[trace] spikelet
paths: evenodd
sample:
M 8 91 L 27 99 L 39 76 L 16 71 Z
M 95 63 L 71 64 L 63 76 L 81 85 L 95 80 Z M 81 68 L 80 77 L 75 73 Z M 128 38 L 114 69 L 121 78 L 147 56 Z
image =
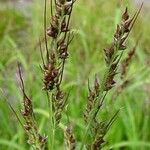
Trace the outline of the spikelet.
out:
M 59 68 L 56 67 L 56 65 L 55 54 L 53 53 L 51 53 L 49 60 L 49 61 L 46 66 L 45 64 L 43 70 L 44 73 L 44 77 L 43 81 L 44 85 L 43 89 L 46 90 L 50 90 L 50 91 L 54 89 L 58 82 L 58 78 Z
M 64 102 L 66 102 L 65 99 L 65 93 L 61 92 L 63 91 L 58 90 L 55 96 L 54 94 L 53 96 L 52 100 L 53 98 L 54 109 L 54 113 L 56 125 L 58 125 L 62 116 L 62 113 L 66 103 Z
M 130 62 L 131 62 L 133 57 L 134 57 L 136 49 L 136 46 L 128 52 L 128 56 L 122 61 L 121 66 L 121 79 L 122 79 L 126 76 L 128 67 L 129 67 Z
M 66 144 L 67 150 L 75 150 L 76 146 L 76 141 L 75 137 L 73 133 L 73 128 L 71 124 L 67 125 L 67 126 L 64 132 L 64 133 Z
M 87 100 L 87 104 L 84 114 L 84 119 L 87 124 L 88 120 L 89 122 L 90 114 L 95 104 L 95 101 L 97 97 L 98 99 L 100 87 L 99 82 L 97 77 L 95 77 L 94 87 L 92 91 L 90 88 L 89 83 L 88 81 L 88 86 L 89 94 L 87 99 L 88 101 Z

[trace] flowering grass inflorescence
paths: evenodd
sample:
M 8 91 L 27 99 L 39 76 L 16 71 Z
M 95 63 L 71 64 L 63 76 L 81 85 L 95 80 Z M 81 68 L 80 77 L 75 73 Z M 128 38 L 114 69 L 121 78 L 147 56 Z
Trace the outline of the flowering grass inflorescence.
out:
M 21 82 L 21 86 L 23 95 L 23 108 L 22 115 L 24 119 L 25 123 L 21 123 L 25 131 L 28 136 L 28 143 L 36 149 L 39 150 L 46 149 L 47 147 L 51 150 L 53 150 L 56 148 L 55 144 L 55 133 L 61 122 L 62 116 L 67 102 L 69 98 L 69 92 L 64 92 L 62 85 L 63 78 L 66 61 L 69 56 L 68 48 L 73 39 L 74 35 L 70 28 L 70 21 L 75 0 L 51 0 L 51 16 L 49 25 L 47 28 L 47 12 L 47 1 L 45 0 L 44 22 L 45 46 L 46 56 L 42 48 L 41 41 L 40 42 L 40 48 L 42 63 L 41 69 L 43 74 L 43 89 L 46 93 L 48 101 L 49 117 L 49 121 L 48 123 L 49 129 L 47 133 L 49 137 L 43 136 L 38 132 L 38 127 L 34 116 L 33 109 L 32 100 L 26 95 L 25 90 L 23 79 L 22 80 L 20 65 L 19 66 L 19 74 Z M 84 119 L 86 127 L 81 141 L 80 150 L 84 148 L 91 150 L 98 150 L 102 148 L 105 142 L 104 138 L 110 128 L 112 124 L 115 120 L 119 110 L 109 119 L 101 120 L 98 116 L 103 105 L 107 95 L 111 89 L 115 86 L 116 81 L 115 80 L 116 75 L 118 72 L 118 68 L 121 63 L 121 59 L 123 54 L 127 47 L 126 42 L 133 27 L 141 10 L 142 4 L 140 8 L 131 19 L 129 15 L 127 7 L 122 16 L 121 21 L 116 30 L 113 36 L 113 40 L 109 47 L 104 49 L 106 68 L 103 78 L 100 81 L 97 75 L 95 75 L 95 80 L 92 89 L 88 80 L 88 89 L 87 104 L 84 113 Z M 71 150 L 77 149 L 78 142 L 75 137 L 73 127 L 70 121 L 64 130 L 64 137 L 66 144 L 66 149 Z M 122 71 L 121 75 L 123 77 L 126 73 L 126 69 L 135 52 L 135 48 L 128 53 L 128 58 L 123 61 L 122 66 Z

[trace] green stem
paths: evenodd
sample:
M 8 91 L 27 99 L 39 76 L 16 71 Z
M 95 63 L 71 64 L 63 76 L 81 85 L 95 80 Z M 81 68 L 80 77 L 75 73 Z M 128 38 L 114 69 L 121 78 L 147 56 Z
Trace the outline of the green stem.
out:
M 52 100 L 49 96 L 49 94 L 47 90 L 46 92 L 48 101 L 48 105 L 49 109 L 48 107 L 49 111 L 49 116 L 50 126 L 48 123 L 49 131 L 48 133 L 50 134 L 48 134 L 50 139 L 49 140 L 48 145 L 50 146 L 48 146 L 50 150 L 53 150 L 53 142 L 54 144 L 53 139 L 53 135 L 52 137 L 53 133 L 52 135 L 53 131 L 53 126 L 54 128 L 53 121 L 53 113 L 52 108 L 53 110 L 52 106 L 53 108 L 52 104 Z
M 55 118 L 54 121 L 53 126 L 52 139 L 52 149 L 50 150 L 54 150 L 55 140 L 55 129 L 56 131 L 55 122 Z

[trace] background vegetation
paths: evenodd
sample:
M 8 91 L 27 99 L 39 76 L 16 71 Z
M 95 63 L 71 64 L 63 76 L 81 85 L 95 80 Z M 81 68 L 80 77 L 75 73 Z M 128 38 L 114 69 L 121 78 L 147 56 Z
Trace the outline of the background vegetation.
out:
M 5 99 L 9 100 L 13 106 L 18 112 L 21 107 L 22 96 L 19 87 L 16 62 L 20 61 L 24 68 L 24 75 L 26 86 L 28 93 L 33 100 L 36 113 L 41 132 L 45 133 L 46 127 L 44 126 L 48 115 L 46 97 L 42 91 L 42 74 L 39 66 L 41 63 L 38 41 L 39 37 L 43 38 L 43 14 L 44 6 L 43 2 L 39 0 L 29 1 L 1 1 L 0 4 L 0 91 L 0 150 L 22 150 L 29 149 L 27 144 L 25 143 L 26 137 L 23 131 L 11 110 L 9 108 L 5 101 Z M 90 1 L 92 0 L 81 0 L 76 3 L 73 13 L 72 24 L 76 34 L 69 52 L 70 56 L 68 60 L 65 72 L 65 83 L 63 87 L 66 90 L 72 90 L 69 99 L 69 118 L 75 125 L 75 135 L 80 142 L 82 134 L 81 129 L 84 128 L 84 124 L 83 120 L 80 120 L 83 115 L 83 111 L 85 107 L 87 92 L 87 82 L 89 78 L 91 82 L 96 72 L 100 77 L 103 73 L 104 67 L 103 50 L 112 39 L 112 36 L 115 28 L 120 19 L 121 11 L 127 6 L 129 7 L 129 11 L 133 14 L 137 8 L 131 1 L 125 1 L 120 5 L 119 1 L 113 0 L 106 1 L 102 0 Z M 107 98 L 105 105 L 105 110 L 102 117 L 110 116 L 110 110 L 114 113 L 117 109 L 121 108 L 121 110 L 116 121 L 105 138 L 107 142 L 105 149 L 112 147 L 113 149 L 146 150 L 150 149 L 150 96 L 150 35 L 150 14 L 143 10 L 136 24 L 132 33 L 128 44 L 130 50 L 134 46 L 138 38 L 140 37 L 139 43 L 136 52 L 129 69 L 127 77 L 130 81 L 128 87 L 124 89 L 117 99 L 112 96 L 115 94 L 117 87 L 113 89 Z M 63 149 L 63 134 L 58 134 L 58 141 L 56 141 L 59 149 Z M 119 79 L 116 85 L 119 85 L 121 81 Z

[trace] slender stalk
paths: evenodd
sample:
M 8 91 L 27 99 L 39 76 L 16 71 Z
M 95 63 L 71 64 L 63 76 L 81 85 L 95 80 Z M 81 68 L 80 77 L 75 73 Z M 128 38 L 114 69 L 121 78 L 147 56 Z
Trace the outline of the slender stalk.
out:
M 49 142 L 49 148 L 51 149 L 53 145 L 52 142 L 52 134 L 50 133 L 53 133 L 53 117 L 52 104 L 51 99 L 50 99 L 48 91 L 46 91 L 47 98 L 48 104 L 49 117 L 50 125 L 48 123 L 49 130 L 48 134 L 50 139 L 49 138 L 48 144 Z
M 51 18 L 53 15 L 53 8 L 52 10 L 53 6 L 53 0 L 50 0 L 50 4 L 51 12 Z
M 46 20 L 47 14 L 47 0 L 45 0 L 44 3 L 44 31 L 45 45 L 46 51 L 47 55 L 46 53 L 47 59 L 47 63 L 49 60 L 49 53 L 48 48 L 47 37 L 46 33 L 47 27 L 47 18 Z

